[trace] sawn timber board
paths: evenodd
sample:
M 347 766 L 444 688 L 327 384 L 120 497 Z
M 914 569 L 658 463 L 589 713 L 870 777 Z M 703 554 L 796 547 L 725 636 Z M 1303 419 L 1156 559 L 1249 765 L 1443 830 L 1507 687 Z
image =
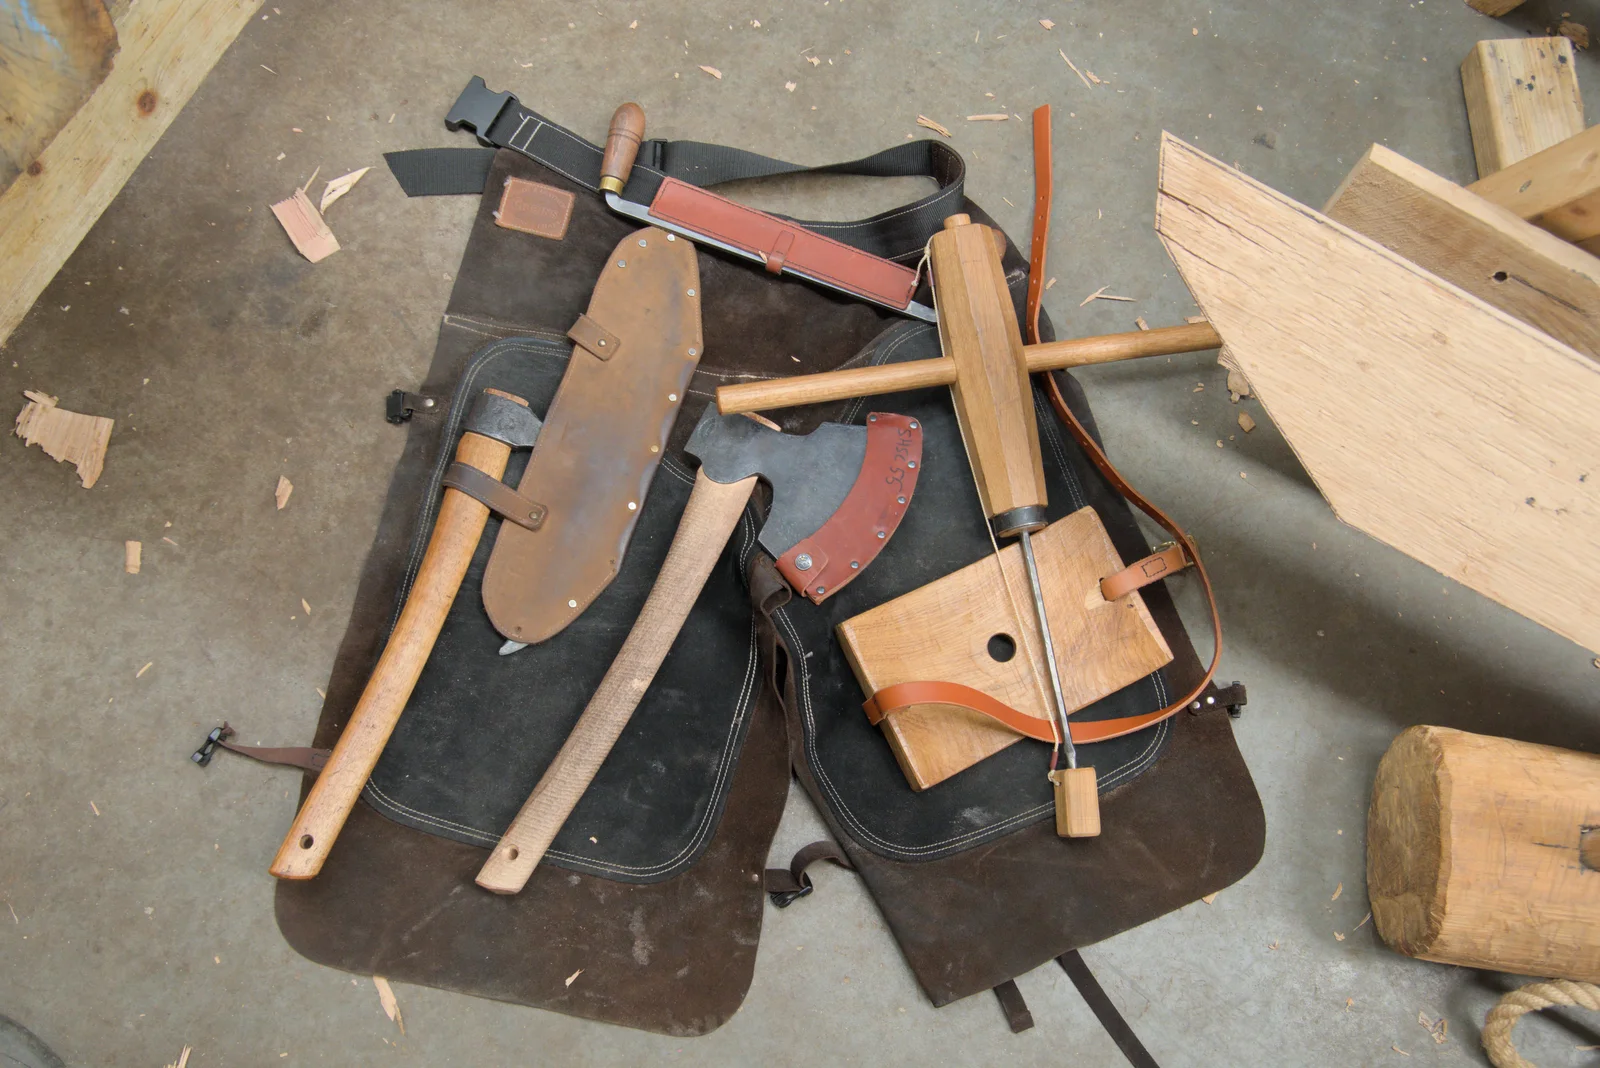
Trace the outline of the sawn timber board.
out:
M 1600 547 L 1600 364 L 1304 205 L 1299 204 L 1165 133 L 1162 140 L 1156 227 L 1188 287 L 1233 354 L 1267 410 L 1340 519 L 1592 650 L 1600 650 L 1600 575 L 1588 564 Z

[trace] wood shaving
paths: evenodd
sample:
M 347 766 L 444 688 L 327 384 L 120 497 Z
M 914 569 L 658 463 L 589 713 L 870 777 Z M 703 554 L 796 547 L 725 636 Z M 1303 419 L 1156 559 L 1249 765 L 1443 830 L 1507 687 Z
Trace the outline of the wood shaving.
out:
M 1369 911 L 1360 923 L 1357 924 L 1355 929 L 1359 929 L 1372 919 L 1372 913 Z
M 1104 82 L 1100 79 L 1091 71 L 1085 69 L 1084 73 L 1087 78 L 1096 85 L 1104 84 Z
M 1329 901 L 1336 901 L 1342 894 L 1343 886 L 1341 880 L 1338 884 Z
M 301 597 L 300 602 L 305 613 L 309 616 L 311 613 L 311 608 L 306 599 Z
M 387 1017 L 397 1025 L 401 1034 L 405 1034 L 403 1016 L 392 988 L 387 979 L 381 976 L 373 976 L 373 982 L 379 996 L 381 1005 Z
M 1334 936 L 1337 941 L 1341 942 L 1345 940 L 1346 936 L 1343 934 L 1338 932 L 1334 932 Z
M 1098 299 L 1125 302 L 1134 302 L 1135 298 L 1110 294 L 1106 292 L 1109 286 L 1104 286 L 1088 296 L 1080 303 L 1080 307 L 1086 306 L 1090 302 Z
M 1093 88 L 1092 84 L 1088 80 L 1080 69 L 1065 55 L 1064 50 L 1057 49 L 1061 57 L 1084 84 L 1086 88 Z
M 1345 1011 L 1349 1012 L 1353 1005 L 1353 998 L 1347 998 L 1345 1005 Z
M 1257 425 L 1255 420 L 1250 416 L 1248 412 L 1241 411 L 1238 415 L 1237 420 L 1239 426 L 1243 432 L 1250 433 Z
M 584 969 L 580 968 L 565 979 L 564 985 L 569 988 L 577 978 L 581 975 Z
M 1038 20 L 1039 24 L 1046 30 L 1052 30 L 1056 24 L 1051 19 L 1043 18 Z
M 787 81 L 783 87 L 789 92 L 794 92 L 798 85 L 793 81 Z
M 1141 317 L 1137 317 L 1135 320 L 1135 324 L 1140 331 L 1148 331 L 1150 328 L 1147 322 Z
M 970 115 L 965 118 L 970 122 L 983 121 L 1008 121 L 1009 115 L 1005 113 L 987 113 L 985 114 Z
M 274 492 L 277 510 L 282 510 L 288 502 L 293 490 L 293 485 L 286 477 L 280 476 Z
M 1187 316 L 1184 321 L 1189 324 L 1194 324 L 1203 323 L 1207 321 L 1204 316 Z
M 1575 48 L 1582 50 L 1589 48 L 1589 32 L 1587 27 L 1583 24 L 1568 20 L 1562 20 L 1558 28 L 1558 35 L 1568 38 Z
M 347 193 L 370 169 L 370 165 L 328 181 L 318 203 L 319 212 L 325 212 L 329 206 Z
M 1397 1045 L 1391 1044 L 1391 1049 L 1395 1052 L 1408 1057 L 1412 1054 L 1399 1048 Z
M 744 412 L 743 415 L 762 426 L 774 431 L 781 432 L 782 428 L 770 419 L 756 412 Z
M 1220 891 L 1203 896 L 1200 900 L 1209 905 L 1213 903 L 1219 895 Z
M 700 65 L 699 69 L 718 80 L 722 80 L 723 76 L 720 70 L 714 67 L 707 65 Z
M 186 1045 L 183 1048 L 178 1059 L 174 1062 L 167 1065 L 166 1068 L 186 1068 L 191 1052 L 191 1047 Z
M 151 661 L 142 666 L 136 673 L 136 679 L 142 677 L 149 669 L 153 665 L 153 661 Z
M 950 132 L 946 127 L 924 115 L 919 114 L 916 121 L 918 126 L 930 129 L 947 138 L 952 136 Z
M 639 22 L 636 18 L 629 23 L 628 29 L 633 30 L 638 28 Z
M 1205 387 L 1203 383 L 1198 383 L 1191 391 L 1192 393 L 1196 393 L 1204 391 Z
M 822 61 L 819 57 L 813 56 L 805 57 L 809 63 L 815 67 L 820 66 Z
M 175 547 L 179 544 L 175 540 L 167 536 L 163 536 L 162 541 L 167 543 Z
M 114 425 L 113 419 L 74 412 L 56 407 L 58 398 L 36 391 L 24 390 L 28 402 L 16 417 L 14 432 L 28 446 L 38 444 L 46 455 L 59 462 L 73 462 L 83 488 L 91 488 L 102 474 L 105 454 Z
M 340 250 L 339 243 L 317 209 L 303 190 L 297 190 L 293 196 L 272 205 L 271 209 L 298 251 L 313 264 Z
M 1280 946 L 1280 942 L 1275 940 L 1274 942 L 1269 944 L 1267 947 L 1270 950 L 1276 951 Z
M 1248 381 L 1237 368 L 1230 367 L 1228 371 L 1227 386 L 1230 392 L 1238 397 L 1248 397 L 1252 395 Z
M 89 804 L 95 816 L 98 817 L 101 815 L 100 811 L 94 801 L 90 799 Z
M 139 574 L 141 565 L 142 543 L 136 540 L 126 540 L 125 545 L 124 572 L 128 574 Z
M 1049 290 L 1056 284 L 1058 280 L 1056 277 L 1052 276 L 1046 283 L 1044 287 L 1045 292 Z

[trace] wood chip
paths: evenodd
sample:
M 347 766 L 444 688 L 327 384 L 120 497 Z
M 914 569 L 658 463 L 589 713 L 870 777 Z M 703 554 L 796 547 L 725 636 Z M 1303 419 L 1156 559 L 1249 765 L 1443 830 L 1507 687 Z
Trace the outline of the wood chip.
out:
M 1250 416 L 1248 412 L 1242 411 L 1238 414 L 1237 422 L 1242 431 L 1249 434 L 1257 426 L 1256 421 Z
M 370 165 L 328 181 L 318 203 L 319 212 L 325 212 L 329 206 L 347 193 L 370 169 Z
M 1372 916 L 1371 912 L 1368 912 L 1361 922 L 1357 924 L 1355 929 L 1359 929 L 1371 920 Z
M 1391 1048 L 1393 1051 L 1405 1056 L 1409 1057 L 1411 1054 L 1399 1048 L 1397 1045 L 1391 1044 Z
M 1046 291 L 1050 290 L 1056 284 L 1058 280 L 1056 277 L 1052 276 L 1048 280 L 1043 288 Z
M 1184 321 L 1189 324 L 1194 324 L 1203 323 L 1207 321 L 1204 316 L 1187 316 Z
M 794 92 L 797 87 L 797 83 L 793 81 L 787 81 L 784 86 L 785 90 L 791 93 Z
M 1227 379 L 1227 387 L 1231 393 L 1241 397 L 1248 397 L 1252 395 L 1248 381 L 1237 368 L 1229 367 Z
M 1280 942 L 1276 940 L 1270 944 L 1266 947 L 1270 950 L 1276 951 L 1280 946 Z
M 1039 24 L 1046 30 L 1052 30 L 1055 24 L 1052 19 L 1043 18 L 1038 20 Z
M 1137 317 L 1135 321 L 1137 328 L 1141 331 L 1148 331 L 1150 328 L 1145 320 L 1141 317 Z
M 191 1047 L 185 1045 L 182 1050 L 179 1057 L 176 1062 L 167 1064 L 165 1068 L 187 1068 L 187 1064 L 191 1053 Z
M 175 547 L 179 544 L 175 540 L 167 536 L 163 536 L 161 540 Z
M 1338 932 L 1334 932 L 1334 936 L 1337 941 L 1341 942 L 1345 940 L 1346 936 L 1343 934 Z
M 311 608 L 306 599 L 301 597 L 300 602 L 305 613 L 309 616 L 311 613 Z
M 288 502 L 293 490 L 293 485 L 286 477 L 280 476 L 275 489 L 276 508 L 281 511 Z
M 936 132 L 947 138 L 952 136 L 950 132 L 946 127 L 924 115 L 919 114 L 916 121 L 918 126 L 930 129 Z
M 38 444 L 46 455 L 59 462 L 73 462 L 83 488 L 91 488 L 102 474 L 105 454 L 114 425 L 113 419 L 74 412 L 56 407 L 58 398 L 36 391 L 24 390 L 28 402 L 16 417 L 14 433 L 28 446 Z
M 809 63 L 815 67 L 820 66 L 822 61 L 819 57 L 814 56 L 810 56 L 805 58 Z
M 90 799 L 89 804 L 95 816 L 98 817 L 101 815 L 100 811 L 94 801 Z
M 639 22 L 636 18 L 630 22 L 628 28 L 631 30 L 638 28 Z
M 1205 387 L 1203 383 L 1198 383 L 1190 392 L 1196 393 L 1204 391 Z
M 1097 77 L 1092 71 L 1086 70 L 1083 72 L 1089 80 L 1096 85 L 1104 84 L 1102 80 Z
M 1098 299 L 1125 302 L 1134 302 L 1135 298 L 1110 294 L 1106 292 L 1109 286 L 1104 286 L 1088 296 L 1080 303 L 1080 307 L 1086 306 L 1090 302 Z
M 772 431 L 782 432 L 782 428 L 769 418 L 755 412 L 744 412 L 743 415 L 762 426 Z
M 136 673 L 136 679 L 142 677 L 153 665 L 153 661 L 151 661 L 142 666 Z
M 1086 88 L 1093 88 L 1092 84 L 1088 80 L 1083 73 L 1065 54 L 1063 50 L 1058 49 L 1058 53 L 1061 57 L 1084 84 Z
M 405 1028 L 402 1014 L 395 995 L 387 979 L 381 976 L 373 976 L 373 982 L 379 996 L 381 1005 L 387 1017 L 397 1025 L 401 1034 L 405 1035 Z
M 564 986 L 570 987 L 573 983 L 582 973 L 585 969 L 581 968 L 576 971 L 566 978 Z
M 1219 895 L 1220 891 L 1205 895 L 1201 899 L 1203 902 L 1209 905 L 1213 903 Z
M 299 252 L 314 264 L 339 250 L 339 243 L 314 205 L 303 190 L 297 190 L 293 196 L 270 207 Z
M 1587 49 L 1589 45 L 1589 32 L 1586 25 L 1568 20 L 1562 20 L 1558 28 L 1558 35 L 1568 38 L 1576 49 Z
M 722 80 L 723 75 L 719 69 L 708 65 L 700 65 L 699 69 L 718 80 Z
M 1008 121 L 1009 115 L 1005 113 L 987 113 L 985 114 L 970 115 L 966 117 L 968 122 L 977 121 Z
M 136 574 L 140 572 L 142 552 L 142 542 L 135 540 L 125 540 L 125 548 L 124 569 L 126 574 Z
M 1329 901 L 1336 901 L 1342 894 L 1343 886 L 1341 880 L 1338 884 Z

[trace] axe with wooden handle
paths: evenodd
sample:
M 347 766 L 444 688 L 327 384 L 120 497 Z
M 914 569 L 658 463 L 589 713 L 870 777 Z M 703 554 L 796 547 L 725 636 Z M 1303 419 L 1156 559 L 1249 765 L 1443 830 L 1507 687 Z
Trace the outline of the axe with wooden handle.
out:
M 708 405 L 684 450 L 701 462 L 690 497 L 660 573 L 625 642 L 565 743 L 477 876 L 479 886 L 506 895 L 521 890 L 598 771 L 652 681 L 744 511 L 759 477 L 772 485 L 772 506 L 758 539 L 787 581 L 816 604 L 837 592 L 874 560 L 896 529 L 910 501 L 920 469 L 921 428 L 916 419 L 874 412 L 864 427 L 827 422 L 806 436 L 784 434 L 742 417 L 725 417 Z
M 317 875 L 370 776 L 425 665 L 474 554 L 492 508 L 507 519 L 525 526 L 538 527 L 546 510 L 501 482 L 512 448 L 532 447 L 542 424 L 523 399 L 490 388 L 476 398 L 445 479 L 445 489 L 431 537 L 404 606 L 371 677 L 326 764 L 316 780 L 269 869 L 275 877 L 306 880 Z

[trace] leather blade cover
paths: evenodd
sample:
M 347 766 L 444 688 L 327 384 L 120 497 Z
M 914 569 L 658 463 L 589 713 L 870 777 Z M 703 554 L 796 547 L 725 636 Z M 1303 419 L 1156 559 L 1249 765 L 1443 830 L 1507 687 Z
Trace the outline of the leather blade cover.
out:
M 732 201 L 670 177 L 662 182 L 649 208 L 651 216 L 742 250 L 764 261 L 768 271 L 776 275 L 786 270 L 804 275 L 837 288 L 904 311 L 910 304 L 917 285 L 916 271 L 823 236 L 794 223 Z
M 548 506 L 547 517 L 538 531 L 503 522 L 484 575 L 481 597 L 490 620 L 502 636 L 531 644 L 556 635 L 587 608 L 617 574 L 686 390 L 703 350 L 696 250 L 692 243 L 653 227 L 632 233 L 615 247 L 596 285 L 586 313 L 568 334 L 575 343 L 571 359 L 517 489 L 522 495 Z
M 893 535 L 910 504 L 921 467 L 922 433 L 918 421 L 897 414 L 873 413 L 868 416 L 866 450 L 860 472 L 840 507 L 811 535 L 802 539 L 776 559 L 777 569 L 795 589 L 817 605 L 840 590 L 872 563 Z M 798 563 L 809 563 L 803 570 Z

